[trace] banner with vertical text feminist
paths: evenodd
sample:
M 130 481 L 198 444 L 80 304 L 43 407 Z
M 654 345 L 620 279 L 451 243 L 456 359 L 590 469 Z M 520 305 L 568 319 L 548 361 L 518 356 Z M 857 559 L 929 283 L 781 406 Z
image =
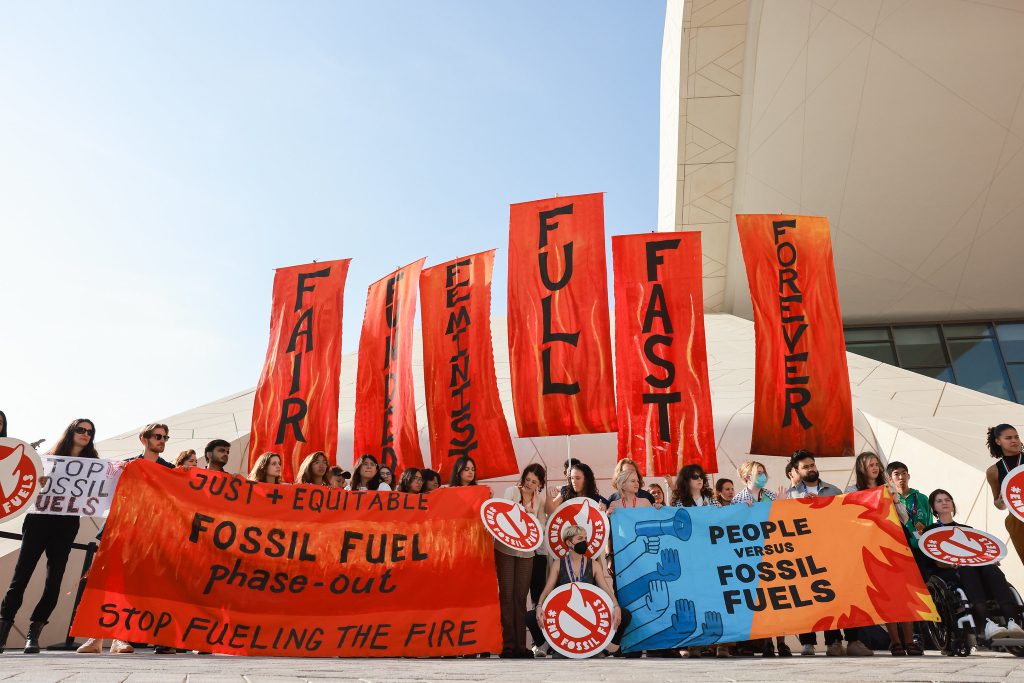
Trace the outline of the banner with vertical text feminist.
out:
M 907 542 L 888 489 L 884 486 L 839 496 L 711 507 L 617 509 L 611 518 L 618 602 L 632 612 L 632 619 L 621 644 L 628 651 L 707 645 L 894 622 L 939 621 L 939 617 Z
M 332 459 L 337 450 L 344 290 L 350 258 L 282 268 L 275 271 L 271 312 L 270 339 L 263 370 L 255 392 L 249 451 L 249 468 L 263 452 L 272 451 L 281 454 L 284 481 L 292 481 L 300 463 L 311 452 L 322 450 Z
M 318 486 L 257 484 L 238 477 L 196 468 L 169 471 L 153 463 L 137 460 L 126 467 L 71 630 L 75 635 L 119 639 L 222 654 L 307 657 L 422 657 L 494 652 L 501 647 L 499 606 L 492 539 L 480 523 L 478 509 L 490 492 L 485 486 L 442 489 L 427 495 L 333 489 Z
M 807 449 L 819 456 L 852 456 L 854 444 L 852 402 L 842 322 L 827 218 L 784 215 L 737 215 L 737 221 L 753 307 L 755 330 L 755 399 L 751 454 L 789 456 L 797 449 Z
M 605 247 L 603 194 L 598 193 L 540 200 L 510 205 L 508 293 L 508 337 L 513 399 L 518 437 L 610 432 L 617 430 L 610 334 Z
M 397 477 L 407 467 L 423 468 L 424 464 L 418 438 L 412 370 L 413 331 L 417 293 L 424 258 L 398 269 L 369 287 L 360 340 L 358 355 L 354 434 L 354 456 L 357 460 L 364 453 L 372 454 L 380 464 L 389 466 Z
M 615 328 L 616 390 L 618 406 L 618 456 L 635 460 L 642 475 L 675 475 L 684 464 L 698 464 L 707 472 L 718 472 L 708 375 L 703 308 L 701 239 L 699 231 L 612 236 L 615 305 Z
M 490 304 L 494 249 L 460 258 L 423 270 L 420 279 L 424 377 L 432 467 L 447 479 L 453 464 L 461 456 L 472 456 L 477 464 L 476 477 L 480 480 L 518 473 L 518 466 L 499 396 L 495 371 L 490 320 Z

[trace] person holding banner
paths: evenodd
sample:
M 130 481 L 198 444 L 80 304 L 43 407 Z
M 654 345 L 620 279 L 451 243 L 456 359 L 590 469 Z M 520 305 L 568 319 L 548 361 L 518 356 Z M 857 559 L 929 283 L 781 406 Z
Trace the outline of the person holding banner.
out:
M 469 455 L 463 455 L 458 458 L 453 465 L 451 477 L 449 483 L 449 487 L 468 486 L 477 485 L 476 476 L 476 463 Z
M 953 566 L 928 559 L 929 574 L 938 576 L 952 585 L 962 587 L 967 596 L 976 626 L 983 629 L 984 637 L 989 640 L 996 638 L 1024 638 L 1024 631 L 1015 619 L 1023 619 L 1010 586 L 1003 573 L 997 564 L 981 566 Z M 951 494 L 942 489 L 937 489 L 930 494 L 928 501 L 937 521 L 925 528 L 925 532 L 943 526 L 970 527 L 955 522 L 956 506 Z M 1005 628 L 993 622 L 986 604 L 990 598 L 997 603 L 1001 616 L 1007 620 Z
M 175 468 L 189 469 L 198 465 L 198 461 L 196 451 L 192 449 L 188 449 L 179 453 L 175 460 Z
M 731 504 L 745 504 L 749 506 L 755 503 L 773 501 L 783 493 L 781 486 L 777 494 L 765 488 L 768 481 L 765 465 L 757 461 L 745 461 L 739 467 L 737 471 L 740 480 L 744 483 L 744 487 L 734 495 Z
M 623 508 L 652 507 L 652 502 L 646 498 L 641 496 L 640 493 L 646 493 L 641 490 L 641 485 L 638 473 L 632 468 L 627 467 L 620 469 L 619 473 L 613 481 L 613 485 L 616 489 L 615 498 L 610 503 L 608 509 L 609 515 L 618 509 Z
M 387 465 L 382 465 L 379 469 L 379 473 L 382 483 L 386 484 L 393 489 L 395 487 L 394 480 L 394 475 L 391 469 Z
M 658 483 L 652 483 L 647 486 L 646 492 L 650 493 L 655 507 L 660 508 L 666 504 L 664 490 Z
M 282 472 L 283 468 L 281 456 L 273 452 L 265 452 L 259 456 L 248 475 L 248 479 L 258 483 L 279 484 L 284 483 L 282 480 Z
M 7 438 L 7 419 L 5 413 L 0 409 L 0 438 Z
M 655 502 L 653 497 L 645 488 L 644 481 L 637 468 L 635 461 L 630 458 L 623 458 L 618 460 L 611 476 L 611 480 L 613 484 L 624 470 L 629 470 L 636 474 L 639 484 L 639 489 L 636 494 L 639 498 L 647 500 L 652 506 Z M 616 486 L 616 492 L 611 495 L 608 499 L 609 505 L 618 499 L 620 495 Z
M 877 454 L 866 450 L 857 456 L 854 469 L 855 483 L 846 488 L 845 493 L 867 490 L 874 487 L 887 485 L 881 460 Z
M 334 466 L 330 468 L 328 475 L 328 486 L 331 488 L 344 489 L 346 486 L 346 482 L 352 475 L 340 467 Z
M 230 457 L 230 443 L 222 439 L 214 439 L 207 444 L 204 450 L 204 458 L 207 464 L 207 470 L 214 471 L 224 472 Z
M 441 479 L 439 473 L 429 468 L 421 469 L 421 473 L 423 478 L 423 493 L 428 493 L 441 487 Z
M 683 467 L 676 478 L 675 485 L 671 495 L 670 504 L 674 507 L 711 506 L 720 507 L 719 503 L 714 496 L 702 467 L 696 464 L 691 464 Z
M 731 504 L 735 494 L 735 490 L 733 481 L 727 478 L 717 479 L 715 486 L 715 498 L 718 502 L 720 507 Z
M 986 478 L 991 488 L 995 507 L 1000 510 L 1006 510 L 1006 504 L 1002 497 L 1002 485 L 1009 472 L 1023 464 L 1022 445 L 1018 432 L 1013 426 L 1004 423 L 991 428 L 987 432 L 986 444 L 991 455 L 998 462 L 986 469 Z M 1024 561 L 1024 523 L 1012 513 L 1006 516 L 1005 527 L 1009 533 L 1010 539 L 1019 557 Z
M 423 484 L 423 476 L 420 469 L 409 467 L 404 471 L 398 485 L 398 491 L 404 493 L 418 494 L 422 492 Z
M 308 484 L 328 486 L 327 475 L 330 465 L 326 455 L 323 451 L 315 451 L 305 458 L 300 465 L 297 471 L 295 484 Z
M 527 597 L 530 591 L 537 556 L 537 551 L 516 551 L 495 540 L 495 559 L 498 579 L 502 629 L 502 644 L 501 658 L 534 658 L 534 653 L 526 648 L 526 629 Z M 524 468 L 517 485 L 506 488 L 502 497 L 521 505 L 526 514 L 533 516 L 542 530 L 545 526 L 546 515 L 543 497 L 546 470 L 541 464 L 533 463 Z M 538 632 L 533 635 L 537 645 L 543 642 L 543 636 Z M 542 563 L 545 556 L 540 555 Z
M 379 466 L 378 462 L 374 456 L 370 454 L 363 454 L 357 461 L 353 470 L 353 475 L 346 489 L 354 491 L 361 490 L 377 490 L 390 491 L 391 487 L 387 484 L 382 482 L 379 473 Z
M 29 513 L 25 515 L 22 527 L 22 544 L 11 581 L 0 607 L 0 653 L 4 649 L 16 615 L 22 604 L 26 588 L 40 558 L 45 553 L 47 560 L 47 570 L 43 592 L 31 615 L 27 639 L 24 649 L 25 654 L 35 654 L 40 652 L 39 637 L 59 599 L 61 584 L 71 549 L 80 527 L 80 517 L 76 515 L 54 515 Z M 69 457 L 99 458 L 94 445 L 95 425 L 90 419 L 81 418 L 72 421 L 65 430 L 55 447 L 51 449 L 50 454 Z

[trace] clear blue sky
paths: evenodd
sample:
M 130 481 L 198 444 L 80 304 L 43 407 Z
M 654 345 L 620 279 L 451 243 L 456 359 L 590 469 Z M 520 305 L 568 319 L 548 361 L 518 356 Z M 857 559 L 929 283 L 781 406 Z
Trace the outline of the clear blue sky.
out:
M 279 266 L 351 256 L 353 260 L 346 292 L 344 349 L 356 349 L 367 285 L 395 267 L 427 255 L 428 265 L 497 246 L 494 313 L 504 315 L 508 204 L 560 194 L 605 191 L 608 234 L 650 231 L 656 223 L 659 83 L 664 3 L 658 0 L 635 2 L 117 2 L 60 3 L 31 1 L 0 3 L 0 260 L 4 267 L 2 307 L 5 332 L 0 347 L 0 408 L 9 416 L 12 437 L 54 439 L 72 417 L 92 417 L 102 438 L 256 385 L 266 351 L 272 271 Z

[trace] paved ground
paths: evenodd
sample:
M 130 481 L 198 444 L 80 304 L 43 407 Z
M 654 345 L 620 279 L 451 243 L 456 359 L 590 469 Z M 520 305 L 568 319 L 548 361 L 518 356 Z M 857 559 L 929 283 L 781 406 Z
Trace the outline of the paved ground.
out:
M 933 653 L 917 658 L 894 658 L 881 654 L 871 659 L 793 657 L 788 660 L 752 658 L 715 660 L 649 659 L 634 660 L 608 659 L 579 661 L 559 660 L 427 660 L 405 659 L 370 660 L 253 658 L 185 655 L 157 656 L 144 651 L 131 655 L 77 656 L 71 653 L 44 653 L 33 656 L 10 651 L 0 654 L 0 682 L 25 681 L 48 683 L 80 681 L 102 682 L 219 683 L 295 683 L 299 681 L 458 681 L 528 681 L 532 683 L 588 683 L 592 681 L 623 681 L 649 683 L 700 679 L 738 681 L 770 681 L 781 683 L 800 681 L 897 681 L 907 683 L 918 681 L 1024 681 L 1024 659 L 1004 654 L 976 654 L 967 658 L 949 658 Z

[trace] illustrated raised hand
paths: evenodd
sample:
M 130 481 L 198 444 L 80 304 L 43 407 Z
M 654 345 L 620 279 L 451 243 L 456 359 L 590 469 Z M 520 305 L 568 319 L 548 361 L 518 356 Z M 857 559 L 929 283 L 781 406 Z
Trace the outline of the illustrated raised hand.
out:
M 661 552 L 661 560 L 657 566 L 657 575 L 668 581 L 673 581 L 678 579 L 681 574 L 681 566 L 677 549 L 668 549 Z
M 650 590 L 645 599 L 646 607 L 653 613 L 654 619 L 668 609 L 670 599 L 667 582 L 662 581 L 650 581 Z
M 690 600 L 684 599 L 676 600 L 676 607 L 675 612 L 672 616 L 672 628 L 679 636 L 681 640 L 693 634 L 696 629 L 696 615 L 694 603 Z
M 659 624 L 657 620 L 653 620 L 637 629 L 632 636 L 636 641 L 630 648 L 636 650 L 674 648 L 692 639 L 697 626 L 694 603 L 686 599 L 680 599 L 675 602 L 675 610 L 671 618 L 671 626 L 658 630 Z
M 660 561 L 657 565 L 656 569 L 641 576 L 620 587 L 617 592 L 620 605 L 629 606 L 643 598 L 649 592 L 649 584 L 653 581 L 663 581 L 667 582 L 677 580 L 681 574 L 681 566 L 677 549 L 662 549 L 660 553 Z
M 660 537 L 656 536 L 645 536 L 641 537 L 645 547 L 645 553 L 656 554 L 660 548 Z
M 720 639 L 724 632 L 723 620 L 721 614 L 716 611 L 707 611 L 702 626 L 702 639 L 710 639 L 709 642 L 714 642 Z

